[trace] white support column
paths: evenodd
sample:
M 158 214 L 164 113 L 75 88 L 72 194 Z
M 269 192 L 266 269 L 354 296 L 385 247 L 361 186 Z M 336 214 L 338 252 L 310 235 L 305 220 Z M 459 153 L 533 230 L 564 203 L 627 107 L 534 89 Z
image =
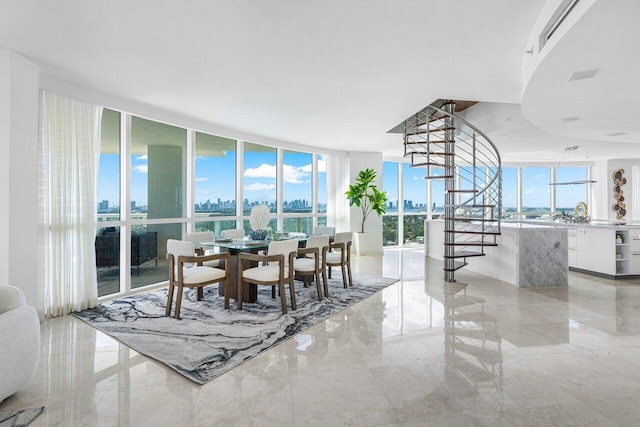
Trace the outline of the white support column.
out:
M 26 303 L 34 307 L 42 315 L 44 311 L 44 286 L 43 277 L 37 273 L 43 266 L 34 267 L 33 263 L 36 258 L 34 251 L 38 246 L 38 182 L 39 76 L 38 66 L 12 51 L 0 49 L 0 143 L 3 149 L 3 154 L 0 158 L 0 194 L 4 195 L 0 209 L 0 283 L 18 287 L 25 293 Z
M 132 115 L 125 113 L 121 113 L 120 124 L 120 167 L 121 171 L 120 192 L 120 218 L 124 225 L 120 226 L 120 279 L 120 292 L 128 292 L 131 290 L 130 262 L 131 256 L 131 227 L 129 226 L 131 218 L 131 137 Z
M 283 213 L 283 178 L 283 149 L 278 147 L 276 150 L 276 219 L 277 223 L 276 230 L 284 230 L 282 217 Z
M 550 185 L 550 205 L 551 215 L 553 215 L 556 211 L 556 185 Z M 556 182 L 556 167 L 551 165 L 550 170 L 550 184 L 555 184 Z
M 517 167 L 517 205 L 518 219 L 523 219 L 522 212 L 523 207 L 522 202 L 522 167 Z
M 236 228 L 243 228 L 243 198 L 243 169 L 244 147 L 244 141 L 236 140 L 236 153 L 237 151 L 236 160 L 236 216 L 239 218 L 236 222 Z
M 186 230 L 188 232 L 195 232 L 195 168 L 196 132 L 191 129 L 187 129 L 186 154 L 186 215 L 187 219 Z
M 312 154 L 312 208 L 312 229 L 317 226 L 318 216 L 318 154 Z

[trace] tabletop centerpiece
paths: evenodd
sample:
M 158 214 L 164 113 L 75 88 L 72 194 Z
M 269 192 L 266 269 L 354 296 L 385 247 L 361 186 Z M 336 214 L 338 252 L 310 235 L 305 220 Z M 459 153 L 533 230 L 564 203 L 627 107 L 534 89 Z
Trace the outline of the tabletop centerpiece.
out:
M 249 220 L 251 228 L 250 235 L 251 240 L 265 240 L 268 234 L 268 226 L 270 219 L 270 208 L 264 204 L 260 204 L 252 207 Z

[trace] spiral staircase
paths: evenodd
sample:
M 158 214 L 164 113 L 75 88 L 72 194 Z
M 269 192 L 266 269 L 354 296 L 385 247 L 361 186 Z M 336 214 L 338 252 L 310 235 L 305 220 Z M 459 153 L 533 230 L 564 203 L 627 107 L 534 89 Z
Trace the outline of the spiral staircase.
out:
M 467 265 L 467 258 L 485 255 L 485 247 L 497 246 L 496 239 L 500 232 L 501 194 L 502 185 L 500 156 L 496 147 L 487 136 L 474 126 L 454 113 L 471 104 L 463 101 L 439 100 L 423 109 L 402 123 L 404 138 L 404 157 L 410 157 L 412 167 L 426 167 L 426 179 L 444 180 L 445 195 L 444 206 L 444 262 L 445 282 L 455 282 L 455 271 Z

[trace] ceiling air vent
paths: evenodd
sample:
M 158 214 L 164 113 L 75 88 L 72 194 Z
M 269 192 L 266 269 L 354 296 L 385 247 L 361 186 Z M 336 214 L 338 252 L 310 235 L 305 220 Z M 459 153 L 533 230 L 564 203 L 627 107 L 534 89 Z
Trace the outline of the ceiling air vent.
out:
M 568 81 L 572 81 L 588 79 L 592 78 L 601 70 L 599 69 L 591 69 L 593 70 L 588 70 L 573 72 L 569 78 L 568 77 Z
M 560 5 L 556 11 L 552 16 L 549 22 L 545 27 L 540 36 L 539 45 L 539 50 L 541 50 L 547 42 L 554 34 L 579 1 L 580 0 L 563 0 Z

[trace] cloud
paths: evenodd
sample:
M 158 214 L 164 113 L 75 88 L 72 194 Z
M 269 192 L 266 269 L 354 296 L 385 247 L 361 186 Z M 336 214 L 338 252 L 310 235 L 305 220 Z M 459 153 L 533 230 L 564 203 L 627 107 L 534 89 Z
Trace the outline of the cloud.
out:
M 149 173 L 148 172 L 148 165 L 146 164 L 142 164 L 144 165 L 139 165 L 132 168 L 134 172 L 145 174 Z
M 302 184 L 308 181 L 304 179 L 310 176 L 311 165 L 295 166 L 284 164 L 283 167 L 283 179 L 285 183 L 296 184 Z M 263 178 L 276 179 L 276 168 L 274 165 L 262 164 L 256 168 L 248 168 L 244 173 L 244 178 Z
M 248 168 L 244 173 L 244 177 L 251 178 L 271 178 L 276 179 L 276 165 L 262 164 L 256 168 Z
M 326 162 L 323 158 L 322 161 L 319 157 L 318 162 L 318 172 L 322 173 L 326 173 Z
M 136 159 L 136 160 L 147 161 L 148 159 L 148 155 L 146 154 L 142 154 L 144 155 L 137 156 Z
M 310 173 L 310 164 L 309 167 L 309 173 L 303 169 L 307 166 L 298 167 L 284 164 L 283 167 L 283 179 L 285 183 L 297 184 L 301 184 L 305 182 L 304 178 L 308 177 Z
M 256 191 L 271 190 L 276 188 L 275 184 L 254 183 L 244 187 L 244 190 L 251 191 Z
M 204 182 L 209 180 L 209 178 L 203 177 L 199 178 L 195 178 L 195 181 L 198 182 Z
M 527 189 L 529 190 L 525 190 L 524 189 L 523 194 L 533 194 L 535 192 L 534 189 Z

